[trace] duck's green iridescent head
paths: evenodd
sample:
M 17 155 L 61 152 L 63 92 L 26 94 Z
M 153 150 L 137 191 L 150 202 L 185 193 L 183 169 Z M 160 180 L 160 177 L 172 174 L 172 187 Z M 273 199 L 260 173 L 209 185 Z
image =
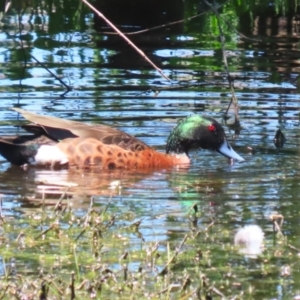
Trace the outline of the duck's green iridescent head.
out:
M 168 139 L 166 149 L 167 153 L 173 152 L 174 153 L 185 153 L 188 155 L 190 149 L 200 148 L 205 149 L 216 151 L 229 158 L 236 159 L 240 161 L 244 161 L 244 159 L 234 151 L 228 142 L 223 128 L 217 121 L 210 117 L 205 117 L 195 114 L 184 119 L 180 121 L 177 125 L 172 131 Z

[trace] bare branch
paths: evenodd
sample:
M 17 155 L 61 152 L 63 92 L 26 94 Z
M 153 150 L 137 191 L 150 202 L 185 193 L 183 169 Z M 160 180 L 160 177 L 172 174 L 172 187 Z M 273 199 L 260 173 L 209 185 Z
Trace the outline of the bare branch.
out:
M 83 2 L 90 8 L 101 18 L 112 28 L 132 47 L 152 66 L 159 72 L 162 76 L 163 77 L 169 81 L 171 81 L 171 79 L 166 76 L 162 71 L 162 70 L 155 65 L 145 54 L 142 50 L 141 50 L 127 37 L 111 22 L 99 11 L 87 1 L 86 0 L 82 0 L 82 2 Z

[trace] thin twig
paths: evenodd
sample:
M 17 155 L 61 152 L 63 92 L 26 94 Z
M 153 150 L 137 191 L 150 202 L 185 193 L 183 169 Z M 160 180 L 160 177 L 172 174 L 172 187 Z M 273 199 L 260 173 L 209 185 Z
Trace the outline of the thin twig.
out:
M 70 284 L 71 295 L 70 299 L 72 300 L 76 298 L 75 289 L 75 276 L 74 272 L 72 272 L 71 277 L 71 286 Z
M 19 30 L 20 42 L 15 39 L 15 38 L 2 28 L 3 32 L 19 46 L 24 52 L 25 53 L 34 60 L 43 68 L 48 72 L 58 81 L 68 90 L 60 96 L 62 96 L 62 97 L 67 93 L 73 89 L 69 86 L 61 79 L 56 75 L 48 68 L 41 62 L 36 58 L 29 52 L 25 49 L 21 38 L 22 31 L 21 26 L 21 18 L 19 15 Z M 5 13 L 9 10 L 10 6 L 11 5 L 7 5 L 5 8 Z M 24 59 L 25 63 L 24 65 L 24 69 L 26 69 L 27 61 L 25 56 Z
M 170 26 L 171 26 L 192 20 L 209 12 L 214 9 L 211 9 L 204 12 L 196 14 L 190 17 L 171 22 L 141 30 L 125 33 L 124 34 L 128 36 L 131 35 L 135 35 L 143 33 L 152 31 Z M 237 30 L 228 22 L 220 15 L 219 14 L 220 19 L 226 24 L 228 28 L 244 39 L 256 42 L 260 42 L 262 40 L 248 37 L 242 33 Z M 113 32 L 109 32 L 103 31 L 105 32 L 100 32 L 101 34 L 112 35 L 116 35 L 119 33 Z M 223 3 L 222 5 L 218 5 L 218 9 L 219 8 L 225 5 Z
M 220 35 L 221 46 L 223 58 L 224 63 L 228 81 L 231 93 L 231 100 L 229 104 L 225 113 L 226 116 L 232 103 L 234 104 L 235 118 L 236 125 L 237 124 L 239 124 L 238 105 L 238 101 L 234 90 L 233 79 L 230 74 L 228 64 L 225 45 L 225 40 L 220 20 L 221 20 L 221 18 L 216 8 L 212 5 L 206 0 L 204 0 L 205 4 L 209 6 L 213 11 L 217 18 L 217 22 Z
M 155 65 L 146 55 L 142 50 L 141 50 L 128 38 L 111 22 L 99 11 L 87 1 L 85 0 L 81 0 L 89 7 L 101 18 L 112 28 L 132 47 L 151 65 L 167 80 L 171 82 L 171 79 L 166 76 L 162 71 L 162 70 Z
M 4 199 L 0 198 L 0 220 L 4 223 L 5 223 L 5 219 L 3 213 L 3 200 Z
M 300 251 L 299 252 L 299 248 L 298 250 L 297 248 L 290 244 L 288 244 L 288 247 L 297 252 L 298 255 Z
M 167 269 L 169 266 L 175 259 L 178 255 L 181 249 L 185 243 L 188 237 L 188 235 L 187 233 L 179 246 L 175 251 L 174 255 L 172 257 L 167 263 L 163 269 L 163 270 L 158 274 L 163 275 L 167 272 Z
M 39 239 L 39 238 L 47 233 L 52 230 L 56 228 L 57 226 L 57 224 L 52 224 L 51 226 L 43 231 L 37 236 L 33 239 L 35 240 Z
M 221 297 L 221 299 L 225 299 L 226 297 L 225 296 L 221 291 L 214 287 L 212 287 L 208 290 L 215 292 L 214 293 Z
M 218 17 L 226 24 L 229 29 L 233 31 L 238 35 L 244 39 L 255 42 L 259 42 L 263 41 L 261 39 L 257 39 L 248 37 L 234 28 L 232 25 L 219 14 L 218 13 Z M 213 8 L 212 6 L 212 10 L 215 12 L 214 6 Z M 218 8 L 220 7 L 219 5 Z
M 7 296 L 7 292 L 6 294 L 7 290 L 12 286 L 9 284 L 8 284 L 3 291 L 2 295 L 0 295 L 0 298 L 1 300 L 4 299 L 5 296 Z
M 201 12 L 203 13 L 199 13 L 188 18 L 175 21 L 166 23 L 161 25 L 156 26 L 141 30 L 132 32 L 124 33 L 126 36 L 131 35 L 135 35 L 152 31 L 170 26 L 171 26 L 182 23 L 188 21 L 189 21 L 207 13 L 208 12 Z M 111 35 L 115 35 L 119 33 L 113 32 L 100 32 L 103 34 Z
M 102 212 L 102 215 L 104 215 L 108 209 L 109 206 L 112 200 L 112 196 L 111 194 L 109 200 L 107 204 L 104 208 Z
M 59 199 L 54 208 L 54 211 L 58 210 L 59 207 L 62 203 L 64 199 L 67 194 L 68 190 L 69 192 L 69 186 L 62 194 Z
M 47 67 L 42 63 L 34 57 L 34 56 L 27 52 L 33 60 L 34 60 L 42 67 L 47 71 L 57 80 L 68 90 L 60 96 L 63 96 L 68 92 L 72 90 L 73 89 L 69 86 L 62 80 L 56 75 Z M 24 50 L 25 52 L 25 49 Z

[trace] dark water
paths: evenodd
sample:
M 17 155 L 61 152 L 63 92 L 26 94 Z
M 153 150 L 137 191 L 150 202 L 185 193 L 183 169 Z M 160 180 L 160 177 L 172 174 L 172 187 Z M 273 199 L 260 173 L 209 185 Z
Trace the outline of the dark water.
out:
M 163 241 L 171 239 L 170 230 L 177 232 L 175 242 L 181 240 L 189 225 L 185 217 L 193 204 L 197 203 L 202 213 L 218 222 L 228 230 L 232 239 L 237 228 L 246 224 L 259 224 L 266 235 L 266 248 L 274 247 L 272 225 L 268 217 L 276 212 L 285 215 L 284 234 L 295 243 L 295 247 L 300 246 L 298 225 L 300 185 L 299 154 L 299 127 L 300 95 L 298 91 L 298 80 L 300 69 L 299 35 L 294 28 L 284 26 L 290 20 L 284 17 L 273 19 L 270 25 L 263 16 L 256 16 L 258 22 L 251 25 L 251 30 L 241 22 L 239 30 L 258 40 L 241 40 L 235 32 L 226 32 L 228 65 L 232 75 L 240 108 L 239 112 L 241 128 L 237 133 L 233 127 L 233 114 L 230 110 L 230 119 L 225 123 L 222 117 L 231 99 L 217 34 L 212 28 L 197 28 L 198 22 L 191 22 L 173 32 L 164 31 L 133 38 L 172 81 L 172 86 L 116 36 L 98 33 L 94 29 L 94 16 L 90 13 L 85 14 L 84 25 L 79 28 L 66 22 L 65 27 L 54 28 L 46 12 L 41 23 L 30 24 L 30 14 L 26 10 L 22 17 L 22 41 L 27 53 L 20 49 L 16 11 L 11 10 L 5 19 L 5 32 L 0 32 L 0 117 L 1 123 L 0 134 L 19 134 L 16 127 L 22 118 L 10 110 L 10 106 L 17 106 L 38 113 L 91 123 L 105 123 L 137 136 L 146 143 L 163 151 L 169 133 L 179 119 L 194 113 L 210 115 L 223 123 L 228 137 L 236 151 L 245 158 L 245 162 L 229 165 L 225 158 L 216 153 L 201 151 L 192 153 L 193 164 L 188 170 L 125 171 L 107 172 L 99 174 L 76 172 L 31 169 L 26 171 L 11 166 L 2 159 L 0 167 L 0 189 L 3 201 L 4 214 L 13 216 L 22 210 L 37 204 L 43 197 L 54 203 L 65 190 L 74 198 L 74 206 L 83 209 L 89 205 L 89 197 L 93 195 L 97 205 L 105 204 L 112 195 L 114 209 L 138 212 L 139 217 L 143 219 L 140 229 L 148 241 Z M 65 89 L 45 68 L 29 57 L 28 53 L 44 64 L 73 89 L 63 96 Z M 287 140 L 283 149 L 276 149 L 272 141 L 277 130 L 281 129 Z M 269 294 L 284 299 L 284 293 L 273 287 Z M 290 284 L 292 295 L 300 286 L 295 282 Z M 15 40 L 8 37 L 7 32 L 14 36 Z

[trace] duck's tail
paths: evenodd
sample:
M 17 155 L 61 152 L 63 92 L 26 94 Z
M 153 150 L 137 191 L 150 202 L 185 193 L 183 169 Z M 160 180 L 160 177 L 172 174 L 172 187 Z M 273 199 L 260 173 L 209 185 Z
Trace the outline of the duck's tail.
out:
M 0 139 L 0 155 L 2 156 L 8 161 L 13 164 L 18 165 L 32 164 L 34 160 L 34 158 L 38 151 L 39 145 L 37 144 L 22 144 L 14 143 L 11 141 L 1 138 Z

